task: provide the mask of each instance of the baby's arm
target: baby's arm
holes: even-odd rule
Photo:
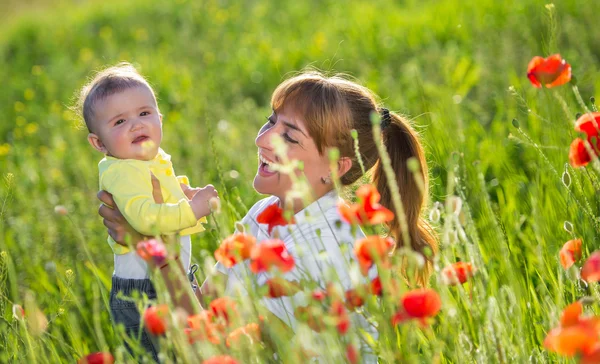
[[[145,235],[172,234],[189,227],[195,226],[199,218],[196,214],[204,213],[205,209],[201,208],[201,198],[197,198],[195,211],[192,207],[192,202],[182,198],[176,203],[156,203],[153,196],[150,171],[144,167],[125,163],[119,163],[108,168],[101,176],[101,187],[112,194],[117,205],[128,222],[135,230]],[[210,213],[207,202],[206,206]]]

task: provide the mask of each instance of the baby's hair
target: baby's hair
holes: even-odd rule
[[[107,97],[134,87],[145,87],[150,90],[155,99],[154,91],[148,82],[137,70],[134,66],[127,62],[122,62],[114,66],[109,67],[97,73],[94,78],[83,87],[80,92],[77,104],[77,108],[78,112],[85,123],[89,132],[93,132],[92,129],[94,113],[94,107],[97,102],[103,100]]]

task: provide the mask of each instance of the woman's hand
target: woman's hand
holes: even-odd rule
[[[126,240],[128,236],[134,244],[143,239],[143,236],[133,229],[122,215],[115,202],[111,194],[105,191],[99,191],[97,197],[102,203],[98,209],[98,213],[103,219],[103,223],[107,228],[109,234],[115,242],[121,245],[127,246]]]

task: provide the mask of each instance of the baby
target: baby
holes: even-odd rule
[[[132,227],[140,233],[147,236],[179,234],[181,243],[180,259],[185,269],[189,268],[191,243],[188,235],[205,230],[199,222],[206,222],[205,217],[210,213],[209,200],[214,197],[218,199],[216,190],[209,185],[201,189],[186,188],[185,194],[180,183],[188,184],[186,176],[176,177],[168,154],[160,148],[162,137],[162,119],[153,90],[145,79],[130,64],[122,63],[97,74],[93,80],[82,89],[80,97],[81,112],[89,132],[88,141],[97,150],[105,154],[99,165],[100,189],[111,193],[119,209]],[[124,324],[128,332],[137,334],[139,330],[139,314],[134,302],[118,299],[117,292],[129,296],[135,290],[148,295],[151,299],[157,297],[149,278],[147,265],[136,253],[125,246],[117,244],[110,236],[108,241],[114,253],[114,269],[110,301],[113,322]],[[142,331],[141,344],[156,358],[156,348],[146,333]],[[163,201],[156,201],[153,192],[153,183],[159,182]]]

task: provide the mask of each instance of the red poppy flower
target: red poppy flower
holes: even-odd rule
[[[573,239],[575,240],[570,240],[565,243],[561,249],[559,254],[560,258],[560,262],[564,269],[570,268],[574,263],[580,259],[582,254],[581,247],[582,243],[581,239]]]
[[[592,348],[586,349],[586,351],[582,353],[579,359],[579,364],[595,364],[600,363],[600,343],[595,344]]]
[[[261,338],[260,326],[256,323],[252,323],[247,325],[240,327],[232,331],[227,337],[226,342],[227,347],[230,347],[235,344],[238,348],[242,341],[241,340],[245,338],[252,344],[256,342],[260,342]]]
[[[223,355],[219,356],[215,356],[203,361],[202,364],[240,364],[237,360],[230,356],[226,355]]]
[[[107,352],[95,352],[97,353],[92,353],[78,360],[77,364],[113,364],[114,362],[114,358],[112,354]]]
[[[576,122],[575,131],[586,133],[586,138],[590,148],[598,155],[600,151],[600,139],[599,135],[600,121],[600,112],[584,113]],[[576,138],[570,145],[569,156],[569,163],[575,168],[581,167],[587,165],[592,159],[585,144],[584,140],[580,138]]]
[[[270,235],[272,230],[276,226],[284,226],[295,223],[293,216],[290,221],[287,221],[283,215],[283,209],[280,208],[276,202],[263,210],[257,217],[257,222],[261,224],[268,224],[268,234]]]
[[[315,307],[311,306],[302,307],[304,306],[299,306],[295,308],[294,315],[295,317],[299,318],[309,326],[312,330],[316,332],[320,332],[325,329],[325,325],[322,319],[322,312]]]
[[[145,311],[143,316],[145,325],[148,331],[149,332],[154,335],[161,335],[165,333],[168,325],[168,316],[169,310],[168,305],[164,304],[148,307]]]
[[[380,195],[375,186],[371,184],[366,184],[357,189],[356,194],[358,198],[358,202],[354,204],[349,205],[343,202],[338,206],[338,210],[342,218],[349,223],[368,224],[372,225],[387,222],[394,219],[394,213],[380,204],[379,205]]]
[[[334,301],[331,306],[330,311],[330,315],[334,317],[336,324],[335,324],[338,331],[342,336],[347,332],[350,327],[350,319],[346,309],[341,301]]]
[[[197,341],[208,341],[214,344],[219,344],[221,341],[221,334],[225,332],[225,325],[219,322],[214,322],[215,314],[210,310],[205,310],[196,315],[189,316],[187,320],[189,328],[185,330],[190,344]]]
[[[565,356],[572,357],[579,353],[587,352],[598,343],[598,334],[596,330],[586,325],[574,325],[565,328],[561,327],[552,329],[547,335],[544,341],[544,346],[549,350]]]
[[[597,252],[592,253],[590,257],[586,261],[583,266],[581,272],[581,277],[588,283],[600,281],[600,251],[595,251]]]
[[[368,271],[375,262],[381,262],[384,266],[388,261],[388,257],[389,253],[395,245],[394,241],[390,238],[385,238],[378,236],[369,236],[358,241],[357,241],[354,247],[354,252],[358,260],[362,274],[367,275]]]
[[[316,290],[312,292],[312,295],[311,295],[314,300],[321,302],[325,300],[327,296],[327,294],[325,291],[321,290]]]
[[[209,306],[212,311],[216,317],[223,318],[228,326],[233,321],[234,317],[237,313],[236,305],[235,301],[228,297],[221,297],[211,301]]]
[[[350,289],[345,292],[346,303],[346,307],[350,310],[352,310],[363,305],[365,301],[365,297],[363,293],[355,289]]]
[[[357,364],[359,361],[359,357],[360,359],[359,353],[355,346],[351,344],[348,344],[346,348],[346,357],[349,363],[353,364]]]
[[[402,305],[405,311],[410,317],[417,318],[426,318],[435,316],[439,311],[441,307],[441,300],[437,292],[431,289],[423,288],[410,291],[404,294],[402,301]]]
[[[476,270],[471,263],[465,262],[457,262],[445,267],[442,271],[442,278],[445,283],[449,285],[453,285],[464,284],[467,280],[473,276]]]
[[[240,262],[249,258],[252,248],[255,246],[256,240],[253,236],[242,233],[236,233],[225,239],[214,253],[216,260],[222,263],[225,267],[230,268]]]
[[[380,296],[383,294],[382,285],[380,277],[379,276],[375,278],[370,282],[370,291],[373,295]]]
[[[251,255],[250,269],[255,273],[267,271],[274,267],[276,267],[283,272],[287,272],[293,269],[295,265],[295,260],[288,252],[283,241],[278,239],[271,239],[273,240],[264,241],[260,244],[256,245],[252,250]]]
[[[567,327],[575,325],[579,322],[580,317],[583,311],[583,306],[580,301],[576,301],[565,308],[561,316],[560,322],[562,327]]]
[[[560,326],[551,330],[547,335],[544,341],[544,346],[549,350],[570,357],[581,354],[585,355],[590,354],[590,359],[596,354],[592,354],[599,343],[600,343],[598,333],[600,326],[600,318],[595,316],[589,317],[582,317],[583,307],[580,302],[575,302],[566,307],[563,311],[560,321]]]
[[[563,60],[559,54],[555,54],[544,59],[544,58],[537,56],[531,60],[528,66],[527,76],[531,82],[535,87],[540,88],[543,86],[549,88],[565,84],[571,80],[571,66],[564,60]]]
[[[409,315],[402,309],[401,309],[392,316],[391,322],[393,326],[412,320],[414,318]]]
[[[157,264],[162,264],[166,258],[167,252],[165,245],[160,241],[156,239],[150,239],[148,240],[140,241],[136,247],[137,252],[140,257],[146,261],[152,260]]]
[[[269,289],[267,295],[267,296],[271,298],[277,298],[285,296],[292,296],[302,289],[297,282],[291,282],[284,279],[276,277],[277,278],[270,279],[265,282]]]

